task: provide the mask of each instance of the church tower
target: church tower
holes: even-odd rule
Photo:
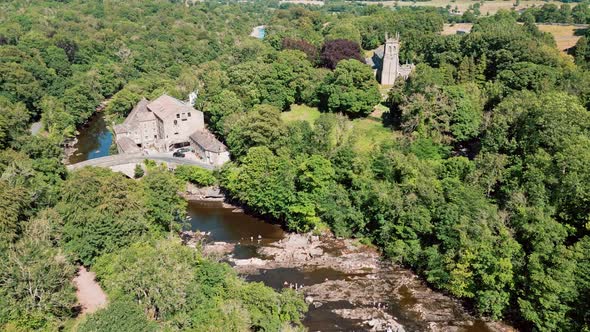
[[[387,34],[385,36],[385,40],[384,51],[381,74],[381,79],[380,83],[383,85],[393,85],[398,74],[400,65],[399,62],[399,33],[393,38],[389,38]]]

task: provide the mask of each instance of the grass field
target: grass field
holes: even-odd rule
[[[581,34],[577,32],[584,29],[583,27],[571,25],[561,25],[541,24],[537,24],[540,31],[551,33],[556,41],[557,48],[562,51],[566,50],[574,46],[580,38]],[[473,24],[471,23],[459,23],[455,24],[445,24],[442,34],[445,35],[450,35],[454,34],[459,30],[470,31]]]
[[[353,133],[356,137],[356,141],[354,147],[357,153],[367,153],[372,151],[382,143],[388,140],[394,140],[396,137],[396,133],[390,129],[383,126],[382,122],[371,118],[366,118],[364,119],[359,119],[353,120]]]
[[[303,105],[292,104],[290,111],[281,113],[281,117],[284,122],[290,122],[298,120],[303,120],[308,122],[313,125],[314,121],[319,117],[321,113],[317,108]]]
[[[477,1],[467,0],[457,0],[453,1],[449,0],[431,0],[427,1],[416,2],[406,1],[391,1],[369,2],[372,4],[382,4],[385,6],[395,6],[396,4],[399,6],[418,6],[445,7],[449,5],[453,8],[457,7],[457,8],[461,14],[468,9],[472,5],[478,2]],[[483,15],[496,13],[498,10],[503,9],[509,10],[513,8],[519,10],[534,6],[542,6],[543,4],[552,3],[559,5],[563,2],[556,1],[528,0],[521,1],[519,6],[515,7],[513,6],[516,1],[509,1],[495,0],[493,1],[485,1],[480,10]]]
[[[390,129],[383,126],[381,116],[384,110],[378,109],[367,118],[351,120],[352,125],[349,135],[355,137],[355,150],[359,153],[366,153],[371,151],[381,143],[387,140],[394,140],[397,134]],[[281,113],[281,117],[285,122],[289,122],[299,120],[308,121],[311,125],[320,116],[321,112],[316,108],[303,105],[291,105],[291,111]]]
[[[554,36],[558,49],[562,51],[566,50],[574,46],[581,37],[580,35],[575,32],[584,29],[579,27],[570,25],[559,25],[537,24],[539,30],[550,33]]]

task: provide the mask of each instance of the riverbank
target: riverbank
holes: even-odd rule
[[[248,281],[260,281],[278,290],[288,286],[302,292],[310,307],[304,323],[311,331],[342,330],[400,331],[463,331],[467,332],[514,331],[509,326],[495,322],[485,322],[474,317],[467,312],[459,301],[431,289],[410,270],[384,261],[379,251],[372,247],[364,245],[353,239],[339,239],[328,233],[320,235],[287,233],[281,230],[275,225],[270,225],[239,212],[232,212],[236,206],[224,206],[222,202],[200,201],[191,200],[189,204],[189,211],[203,210],[200,215],[193,214],[191,223],[194,229],[202,228],[190,245],[201,246],[204,253],[226,261]],[[213,225],[211,213],[222,219]]]

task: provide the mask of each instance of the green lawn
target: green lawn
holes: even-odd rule
[[[382,122],[371,118],[366,118],[364,119],[357,119],[353,121],[353,134],[357,137],[355,146],[355,150],[359,153],[366,153],[370,152],[375,148],[379,146],[379,144],[387,140],[392,140],[396,138],[396,134],[390,129],[383,126]]]
[[[380,116],[383,112],[377,112],[366,118],[352,120],[352,133],[356,138],[355,150],[359,153],[366,153],[370,152],[381,143],[387,140],[393,140],[398,136],[390,129],[383,126]],[[290,122],[298,120],[308,121],[311,125],[319,117],[321,113],[317,108],[304,105],[291,105],[291,111],[281,113],[281,118],[286,122]]]
[[[283,112],[281,115],[282,120],[285,122],[290,122],[300,120],[306,121],[312,124],[318,119],[321,113],[316,107],[311,107],[304,105],[298,105],[294,104],[290,106],[291,110],[287,112]]]

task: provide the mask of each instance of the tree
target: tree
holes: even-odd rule
[[[282,49],[287,49],[298,50],[304,52],[310,62],[315,64],[319,59],[318,55],[319,53],[317,47],[306,41],[302,39],[300,40],[286,37],[282,41]]]
[[[243,331],[251,329],[270,331],[285,324],[298,324],[306,307],[300,296],[287,292],[278,295],[272,289],[261,284],[248,284],[237,278],[228,265],[212,262],[201,257],[198,251],[182,245],[177,240],[169,239],[150,243],[138,243],[116,253],[105,255],[98,260],[94,268],[99,279],[115,303],[130,298],[148,317],[177,329],[224,331]],[[112,315],[122,315],[113,311]],[[107,308],[103,314],[109,313]]]
[[[211,186],[215,184],[217,180],[211,171],[196,166],[182,165],[178,165],[174,171],[175,176],[182,180],[186,182],[190,182],[199,186]]]
[[[123,331],[136,332],[141,332],[145,331],[152,332],[158,331],[158,325],[152,321],[148,320],[140,306],[136,303],[128,299],[123,298],[119,298],[110,302],[106,308],[101,309],[96,312],[86,316],[85,320],[81,323],[78,329],[81,332],[92,332],[96,331],[113,332]]]
[[[249,113],[237,113],[231,116],[226,122],[225,127],[226,141],[230,151],[235,157],[240,158],[246,154],[251,147],[260,146],[265,146],[271,149],[275,149],[279,147],[284,136],[285,131],[285,127],[281,120],[279,111],[276,108],[269,105],[257,105]]]
[[[86,168],[72,174],[61,189],[62,197],[56,208],[64,220],[63,237],[63,247],[70,252],[74,253],[84,264],[91,265],[99,255],[120,249],[147,234],[149,228],[157,228],[147,222],[154,220],[153,209],[144,206],[142,196],[135,182],[119,173],[114,173],[109,170],[94,168]]]
[[[161,231],[173,232],[179,230],[182,226],[185,219],[186,201],[177,194],[182,189],[183,183],[166,170],[153,169],[148,171],[147,175],[141,180],[141,184],[144,190],[142,201],[147,210],[147,218],[155,228]]]
[[[331,112],[341,112],[353,116],[365,116],[372,112],[374,106],[380,102],[381,98],[377,83],[370,68],[362,63],[355,60],[343,60],[338,65],[332,74],[327,76],[323,84],[320,88],[321,104],[325,109]]]
[[[321,53],[321,63],[326,67],[330,69],[335,69],[340,61],[350,59],[354,59],[362,62],[361,51],[359,44],[353,41],[348,40],[344,39],[338,39],[325,42],[322,48]]]
[[[140,178],[144,176],[144,171],[141,165],[140,164],[136,164],[134,170],[134,178],[136,179]]]
[[[220,93],[213,96],[208,100],[203,110],[209,119],[210,127],[215,133],[222,133],[224,126],[224,120],[230,115],[234,113],[238,113],[243,111],[243,106],[241,101],[236,94],[236,93],[230,90],[222,90]]]
[[[2,325],[10,321],[20,329],[28,330],[53,329],[62,321],[72,316],[76,302],[74,288],[71,281],[75,274],[76,269],[61,249],[53,248],[50,242],[42,238],[26,236],[0,255],[4,263],[0,268],[0,302],[3,306],[0,310],[0,324]]]

